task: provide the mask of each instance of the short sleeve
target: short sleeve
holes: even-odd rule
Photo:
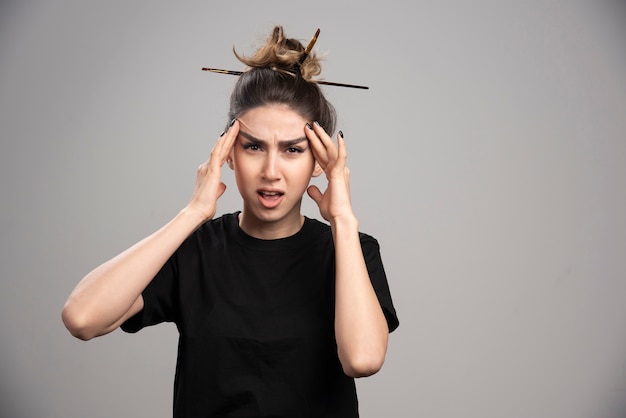
[[[153,279],[142,293],[144,302],[144,306],[142,310],[121,325],[122,330],[129,333],[135,333],[145,327],[155,325],[164,322],[170,322],[175,321],[175,306],[177,302],[176,269],[175,255],[170,258]]]
[[[387,321],[389,332],[393,332],[399,325],[399,320],[393,302],[388,282],[382,261],[379,244],[376,239],[366,234],[361,233],[360,238],[363,254],[372,284]]]

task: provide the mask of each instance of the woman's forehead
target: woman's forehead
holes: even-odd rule
[[[254,137],[265,141],[274,140],[289,140],[303,136],[305,126],[308,121],[303,117],[292,109],[285,105],[264,105],[250,110],[238,118],[241,130]]]

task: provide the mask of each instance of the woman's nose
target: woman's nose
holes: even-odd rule
[[[264,163],[263,172],[263,177],[268,180],[275,180],[280,178],[280,173],[279,160],[277,156],[273,153],[269,153],[265,159]]]

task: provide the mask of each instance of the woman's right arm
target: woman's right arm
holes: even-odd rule
[[[226,186],[221,181],[221,168],[228,156],[238,133],[238,123],[233,123],[228,131],[219,138],[212,151],[209,159],[199,167],[195,186],[190,203],[168,223],[153,234],[88,273],[77,285],[71,293],[62,310],[62,320],[71,334],[82,340],[87,340],[111,332],[143,308],[142,292],[166,262],[188,236],[204,222],[214,216],[218,198],[224,193]]]

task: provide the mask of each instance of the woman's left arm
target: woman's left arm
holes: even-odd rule
[[[336,259],[335,308],[335,331],[338,349],[338,355],[345,373],[353,377],[362,377],[371,375],[379,371],[383,364],[386,354],[389,330],[386,319],[371,282],[366,266],[359,238],[357,219],[351,220],[340,219],[331,225],[335,246]]]
[[[371,282],[363,254],[359,237],[358,221],[352,210],[349,187],[349,170],[346,165],[347,155],[343,134],[339,132],[336,145],[318,124],[305,128],[317,162],[325,172],[328,179],[328,187],[323,193],[315,186],[309,186],[308,194],[319,206],[321,215],[330,223],[334,241],[336,261],[335,296],[335,332],[339,359],[346,374],[352,377],[362,377],[369,376],[379,371],[383,364],[386,354],[389,331],[386,319]]]

